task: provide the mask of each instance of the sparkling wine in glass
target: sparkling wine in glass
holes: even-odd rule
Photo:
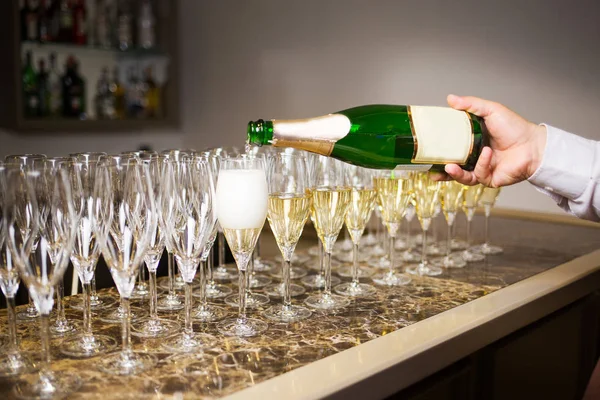
[[[478,251],[486,255],[491,255],[503,253],[503,249],[501,247],[491,244],[489,238],[489,222],[491,210],[495,204],[496,199],[500,192],[500,188],[483,187],[483,190],[480,197],[479,201],[479,205],[483,207],[485,215],[485,242],[477,248]]]
[[[477,251],[477,250],[472,244],[472,222],[477,204],[478,206],[479,199],[483,191],[483,186],[479,185],[473,186],[463,186],[463,199],[462,208],[467,218],[467,248],[461,253],[464,260],[468,262],[476,262],[485,260],[485,255]]]
[[[450,181],[441,183],[440,194],[442,210],[447,223],[447,231],[446,256],[432,260],[431,264],[438,267],[451,268],[461,268],[466,266],[466,262],[462,257],[460,253],[452,253],[453,228],[457,214],[460,209],[463,199],[463,189],[462,185],[454,181]]]

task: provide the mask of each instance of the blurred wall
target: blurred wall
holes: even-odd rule
[[[436,0],[292,0],[214,1],[182,0],[182,94],[184,145],[197,148],[220,145],[243,145],[247,120],[262,118],[288,118],[318,115],[357,105],[375,103],[444,105],[447,93],[471,94],[502,102],[533,121],[550,123],[587,137],[600,139],[600,0],[559,1],[555,0]],[[561,212],[550,200],[526,183],[505,189],[499,201],[500,206],[551,212]]]

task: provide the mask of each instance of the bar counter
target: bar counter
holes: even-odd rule
[[[245,399],[383,398],[394,395],[405,398],[510,398],[507,374],[522,374],[520,368],[527,368],[530,386],[540,379],[548,380],[548,393],[557,394],[549,374],[538,377],[532,359],[548,364],[544,356],[568,368],[568,360],[578,367],[572,393],[580,393],[595,362],[598,351],[600,308],[596,292],[600,287],[600,231],[596,226],[564,218],[535,219],[507,214],[493,219],[492,242],[505,248],[503,254],[488,257],[485,262],[469,264],[466,268],[446,270],[440,277],[414,277],[411,284],[398,288],[379,287],[375,297],[356,300],[346,309],[336,314],[315,313],[308,320],[288,325],[269,324],[269,330],[261,336],[245,339],[225,338],[216,331],[214,324],[194,324],[194,330],[215,335],[217,343],[200,354],[187,355],[162,353],[160,345],[164,339],[142,340],[132,336],[134,349],[155,353],[159,360],[157,367],[138,376],[120,377],[103,374],[95,368],[95,359],[70,359],[59,352],[60,337],[52,340],[52,370],[76,372],[83,381],[82,387],[70,399],[218,398]],[[18,329],[23,350],[34,354],[39,351],[38,323],[19,323]],[[93,331],[114,336],[120,345],[121,325],[108,325],[94,319]],[[279,254],[272,238],[266,229],[262,238],[263,256],[271,257]],[[297,254],[306,254],[306,249],[316,243],[315,234],[308,229],[297,249]],[[4,380],[0,385],[0,399],[12,399],[14,380]],[[474,237],[482,238],[482,220],[476,216]],[[534,335],[540,328],[544,338],[558,338],[546,346]],[[67,309],[68,318],[81,320],[81,312]],[[111,289],[100,293],[118,298],[116,291]],[[249,315],[260,318],[260,310],[249,310]],[[301,303],[307,294],[291,299],[295,303]],[[176,319],[177,315],[161,314],[163,318]],[[4,309],[0,326],[6,327]],[[305,267],[316,267],[315,262],[308,262]],[[147,303],[136,304],[146,309]]]

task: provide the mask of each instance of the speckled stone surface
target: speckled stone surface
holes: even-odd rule
[[[310,319],[290,325],[277,325],[269,321],[269,329],[261,336],[246,339],[226,338],[218,333],[214,324],[194,323],[194,329],[213,335],[216,340],[214,346],[208,347],[200,354],[170,354],[161,350],[161,343],[167,339],[132,339],[135,350],[151,352],[160,360],[156,367],[139,375],[130,377],[118,377],[101,373],[96,366],[98,358],[74,359],[63,356],[58,349],[61,338],[52,339],[52,369],[58,373],[68,371],[79,375],[83,383],[80,389],[68,397],[75,399],[214,398],[224,396],[273,377],[386,334],[480,297],[594,250],[600,242],[600,229],[509,219],[497,219],[494,225],[493,241],[506,249],[503,254],[489,257],[485,262],[470,264],[465,268],[449,270],[439,277],[413,278],[412,284],[399,288],[378,287],[377,295],[369,298],[354,300],[348,308],[336,314],[314,314]],[[18,324],[22,350],[34,355],[39,353],[38,323],[32,322]],[[121,326],[106,324],[94,319],[94,332],[112,335],[120,343]],[[15,397],[13,390],[16,379],[0,380],[0,399],[10,399]],[[271,257],[278,254],[272,238],[266,231],[262,239],[264,256]],[[298,254],[305,254],[307,248],[315,243],[315,238],[306,237],[299,245]],[[81,312],[67,308],[68,318],[81,320]],[[292,299],[298,305],[311,293],[308,289],[307,294]],[[6,328],[5,309],[1,312],[0,327]],[[261,309],[248,311],[250,316],[261,318]],[[163,318],[182,319],[182,315],[164,313]],[[475,235],[480,237],[481,221],[476,219]],[[114,289],[101,293],[116,298]],[[148,303],[141,302],[134,305],[147,309]],[[234,316],[237,310],[224,305]],[[271,303],[278,303],[281,299],[271,299]],[[308,263],[317,264],[312,258]]]

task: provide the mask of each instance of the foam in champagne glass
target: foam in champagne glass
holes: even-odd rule
[[[219,222],[223,229],[251,229],[262,228],[265,221],[267,212],[268,192],[264,169],[249,169],[247,170],[220,170],[216,194],[217,213]]]

